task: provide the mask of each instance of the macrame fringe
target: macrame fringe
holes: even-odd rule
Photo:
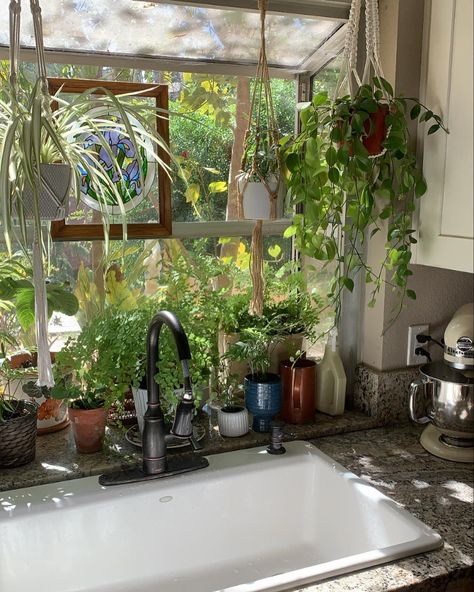
[[[262,316],[263,312],[264,290],[263,261],[263,237],[262,220],[257,220],[252,235],[252,240],[250,256],[250,269],[253,289],[251,302],[249,308],[249,314],[256,316]]]
[[[50,387],[54,386],[54,381],[48,339],[48,329],[47,296],[43,268],[41,237],[37,229],[35,229],[33,248],[33,280],[35,299],[35,329],[37,348],[37,367],[38,375],[37,386],[43,386]]]

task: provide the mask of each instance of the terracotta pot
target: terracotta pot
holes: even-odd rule
[[[369,135],[363,139],[363,144],[371,156],[379,155],[384,151],[382,144],[386,137],[387,133],[387,128],[385,121],[389,111],[389,107],[386,105],[381,105],[376,112],[372,113],[369,118],[365,121],[364,126],[365,130]]]
[[[293,424],[299,424],[312,423],[314,419],[315,399],[316,363],[313,360],[301,359],[294,363],[288,360],[281,363],[280,367],[280,371],[282,382],[282,396],[283,400],[282,409],[280,415],[285,422]]]
[[[387,135],[387,127],[385,121],[389,111],[388,105],[382,105],[373,113],[369,117],[364,123],[365,132],[369,134],[362,139],[362,143],[367,150],[370,156],[376,156],[382,153],[384,149],[382,144]],[[349,141],[349,155],[353,157],[353,151],[352,146]],[[342,130],[342,124],[338,122],[338,128]],[[339,142],[338,147],[342,146],[344,142]]]
[[[88,409],[89,410],[69,408],[69,414],[77,451],[80,453],[92,453],[101,450],[105,433],[105,428],[107,413],[104,408]]]

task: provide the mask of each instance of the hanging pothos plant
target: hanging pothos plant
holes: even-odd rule
[[[292,224],[285,232],[286,237],[294,236],[297,248],[304,254],[322,261],[337,263],[329,295],[338,314],[342,289],[354,290],[354,275],[361,270],[365,275],[365,282],[372,285],[369,307],[373,307],[384,281],[400,294],[399,311],[405,297],[415,299],[417,294],[406,286],[410,275],[411,245],[416,243],[412,221],[416,200],[426,192],[427,185],[410,144],[409,119],[429,123],[428,135],[442,129],[447,132],[440,117],[413,98],[397,97],[388,81],[377,75],[366,84],[360,84],[354,94],[331,100],[326,93],[320,93],[300,112],[301,130],[298,135],[281,139],[282,156],[286,169],[286,181],[293,205],[302,211],[294,216]],[[363,245],[378,233],[385,233],[385,247],[378,266],[368,265]],[[377,67],[377,55],[372,61]]]

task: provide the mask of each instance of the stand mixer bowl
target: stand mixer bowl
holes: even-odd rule
[[[410,385],[409,400],[409,409],[410,417],[414,422],[422,425],[431,422],[446,436],[457,440],[474,440],[474,378],[468,375],[450,368],[441,362],[436,362],[424,365],[420,369],[422,376],[420,380],[415,381]],[[425,415],[417,415],[422,405],[418,398],[419,393],[423,394],[424,405],[427,410]]]

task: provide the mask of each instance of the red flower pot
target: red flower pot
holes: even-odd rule
[[[387,133],[387,127],[385,121],[389,111],[388,105],[382,105],[373,113],[369,117],[364,123],[364,128],[367,135],[362,138],[362,143],[367,150],[370,156],[375,156],[380,154],[383,152],[383,148],[382,144],[386,137]],[[353,156],[353,149],[351,143],[348,141],[349,156]],[[342,132],[342,124],[339,122],[337,126]],[[338,143],[338,147],[340,147],[346,142],[342,141]]]
[[[364,123],[365,130],[368,135],[363,139],[363,144],[371,156],[379,155],[383,150],[382,144],[386,137],[387,133],[387,127],[385,121],[389,111],[388,105],[381,105]]]

